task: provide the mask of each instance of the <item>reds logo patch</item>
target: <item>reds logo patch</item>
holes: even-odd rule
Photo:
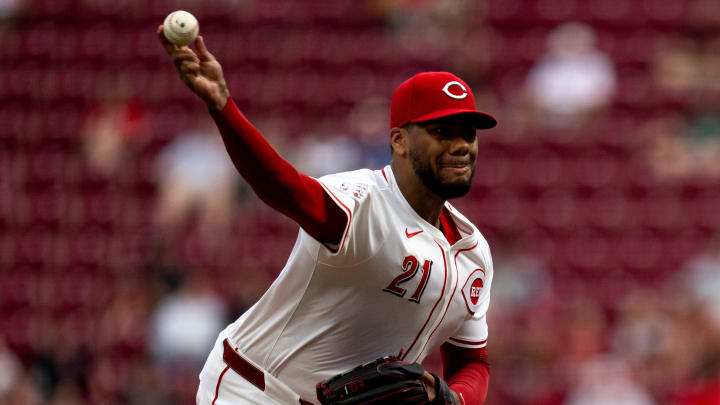
[[[479,308],[481,303],[480,298],[484,287],[485,279],[485,270],[478,268],[472,272],[466,281],[462,289],[462,294],[469,312],[473,315]]]

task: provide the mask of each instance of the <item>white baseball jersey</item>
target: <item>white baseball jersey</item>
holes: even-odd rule
[[[462,238],[451,246],[441,231],[423,219],[414,211],[398,189],[391,168],[373,171],[366,169],[321,177],[319,181],[347,214],[349,220],[340,245],[329,248],[301,230],[285,268],[260,300],[224,331],[233,345],[248,358],[285,383],[303,398],[314,399],[317,382],[379,357],[403,353],[401,358],[409,362],[420,361],[445,342],[468,348],[484,348],[488,332],[485,316],[488,308],[493,270],[488,244],[478,230],[447,202],[446,207],[454,219]]]

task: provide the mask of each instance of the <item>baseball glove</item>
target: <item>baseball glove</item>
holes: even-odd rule
[[[347,372],[335,376],[327,380],[319,382],[316,386],[317,397],[322,405],[358,405],[363,404],[374,405],[450,405],[459,404],[457,398],[444,381],[432,374],[435,379],[436,391],[436,400],[431,404],[421,378],[426,370],[420,364],[403,362],[392,356],[378,359],[361,365]]]

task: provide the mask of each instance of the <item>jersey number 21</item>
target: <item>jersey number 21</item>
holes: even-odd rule
[[[389,285],[382,290],[399,296],[404,297],[407,290],[399,285],[406,282],[415,277],[420,266],[417,258],[411,255],[405,257],[402,266],[403,272],[391,281]],[[426,260],[422,266],[422,277],[416,289],[409,300],[418,304],[424,291],[430,276],[432,264],[432,261]]]

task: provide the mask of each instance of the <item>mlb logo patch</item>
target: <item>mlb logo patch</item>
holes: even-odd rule
[[[469,312],[473,315],[479,308],[481,303],[480,301],[480,297],[484,290],[485,278],[485,270],[478,268],[472,272],[466,281],[462,289],[462,294]]]

